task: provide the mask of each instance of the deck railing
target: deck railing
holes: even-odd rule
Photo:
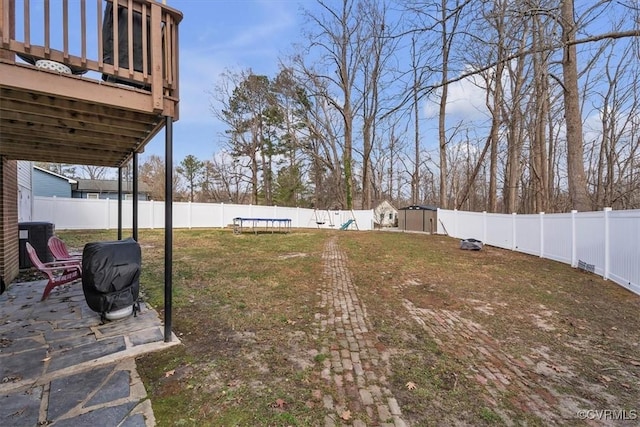
[[[163,111],[164,97],[179,99],[178,71],[179,67],[178,48],[178,26],[183,16],[180,12],[154,0],[0,0],[0,49],[14,53],[25,61],[33,64],[38,60],[48,60],[64,64],[70,68],[74,74],[97,73],[104,80],[129,85],[152,92],[154,110]]]

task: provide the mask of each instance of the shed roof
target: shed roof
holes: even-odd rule
[[[428,205],[412,205],[405,207],[399,209],[401,210],[422,210],[437,211],[438,208],[434,206]]]

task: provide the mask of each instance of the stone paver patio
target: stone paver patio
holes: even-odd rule
[[[55,289],[46,301],[39,301],[46,281],[13,284],[0,298],[0,426],[34,426],[39,425],[76,426],[114,425],[123,426],[154,426],[155,422],[150,402],[137,372],[134,358],[139,355],[179,344],[178,339],[174,337],[171,343],[164,343],[163,327],[157,313],[142,303],[142,311],[136,316],[102,324],[99,315],[87,307],[80,282]]]

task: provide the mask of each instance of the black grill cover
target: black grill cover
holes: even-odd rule
[[[130,238],[125,240],[115,241],[95,242],[86,244],[83,251],[82,266],[82,278],[83,290],[87,303],[92,310],[102,314],[121,309],[133,304],[137,301],[139,293],[139,280],[141,264],[141,250],[139,244],[134,239]]]

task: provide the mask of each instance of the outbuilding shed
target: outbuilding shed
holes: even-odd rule
[[[398,216],[398,229],[406,231],[417,231],[435,234],[437,231],[437,208],[433,206],[423,205],[412,205],[400,209]]]

